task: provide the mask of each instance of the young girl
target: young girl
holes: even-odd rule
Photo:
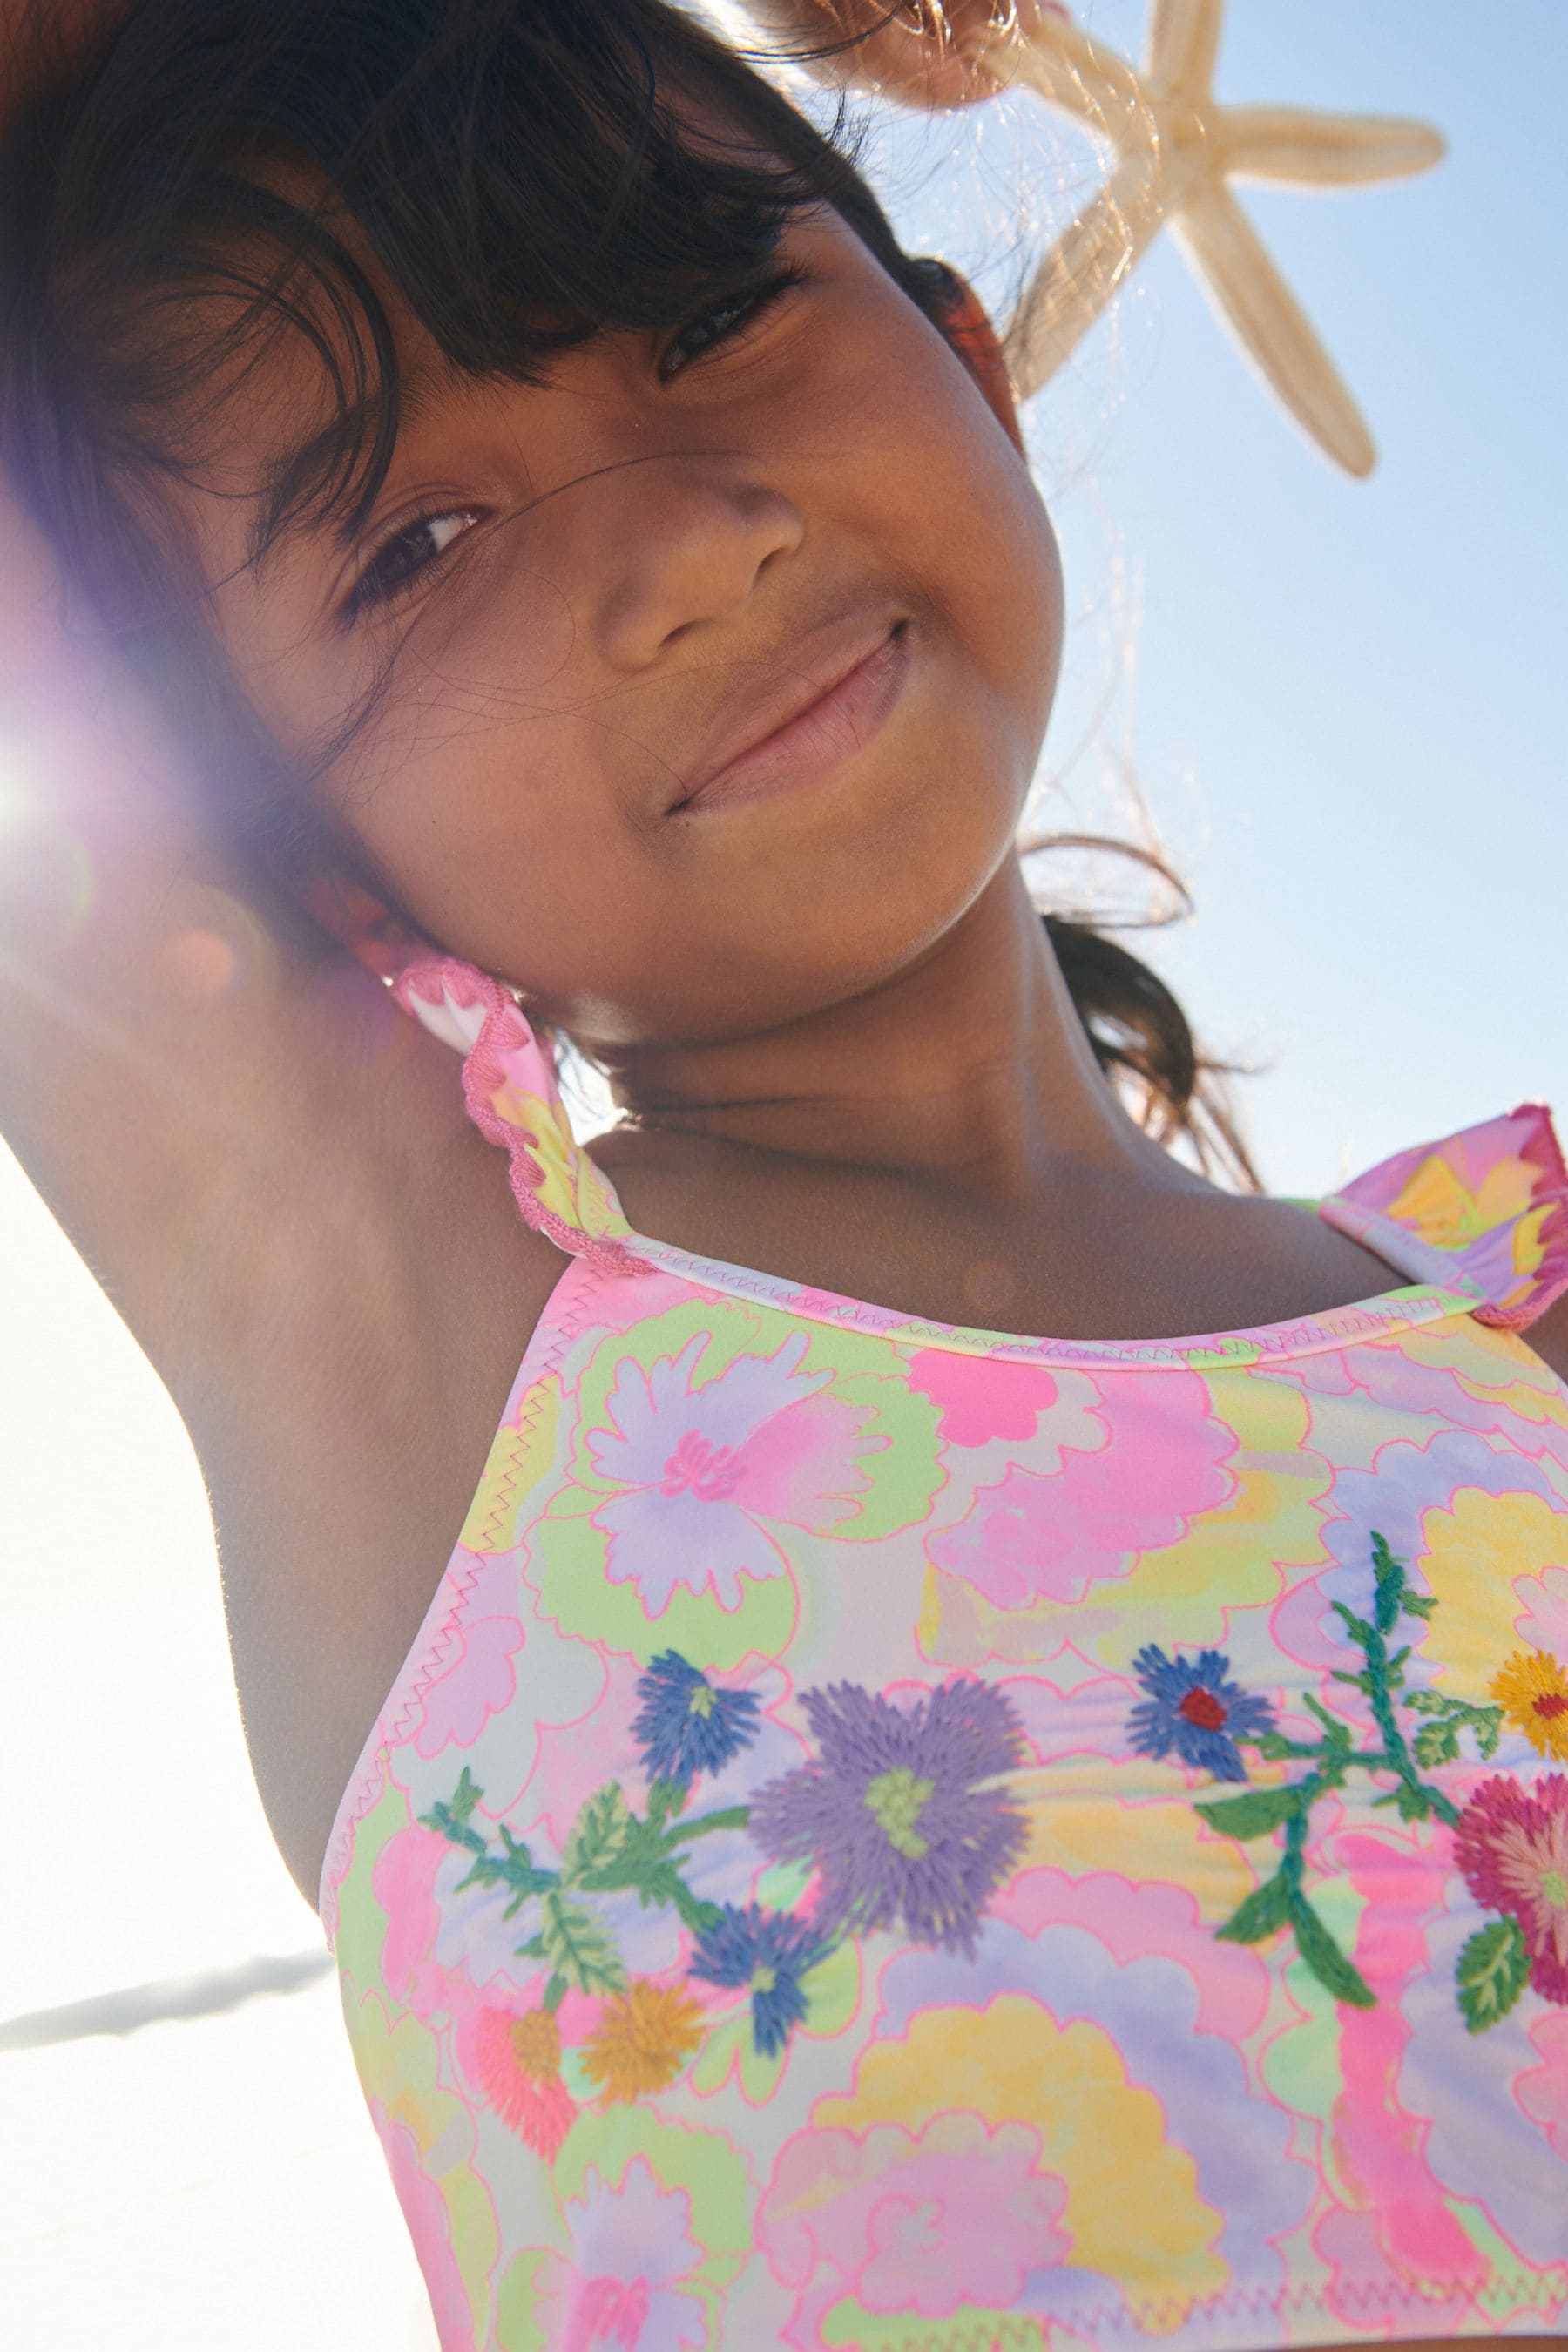
[[[16,499],[0,559],[5,742],[30,803],[2,859],[5,1129],[170,1386],[207,1476],[248,1744],[279,1849],[333,1944],[354,2055],[447,2348],[1175,2346],[1180,2350],[1552,2332],[1568,2300],[1568,1182],[1546,1113],[1531,1106],[1403,1155],[1317,1204],[1221,1189],[1163,1148],[1196,1119],[1197,1066],[1181,1014],[1141,966],[1030,905],[1014,845],[1060,655],[1061,583],[992,333],[953,272],[901,250],[849,157],[661,0],[140,0],[19,43],[1,168],[4,418]],[[984,96],[932,24],[795,0],[768,13],[796,45],[865,32],[821,65],[940,105]],[[608,1074],[620,1118],[586,1150],[556,1084],[565,1042]]]

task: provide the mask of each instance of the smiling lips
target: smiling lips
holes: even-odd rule
[[[762,798],[817,780],[836,769],[870,740],[897,700],[908,670],[907,631],[883,617],[868,625],[863,614],[824,638],[817,649],[794,661],[772,694],[754,694],[742,712],[671,810],[685,813]]]

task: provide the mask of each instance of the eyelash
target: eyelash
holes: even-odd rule
[[[671,348],[677,348],[680,338],[728,313],[739,311],[742,328],[749,330],[789,291],[808,283],[808,272],[796,265],[787,265],[767,278],[721,299],[687,322],[679,331]],[[704,348],[709,351],[720,345],[747,339],[744,333],[732,328]],[[661,367],[661,381],[670,380]],[[693,358],[699,362],[704,354],[700,351]]]
[[[395,581],[378,585],[377,570],[397,551],[442,522],[462,519],[471,522],[478,518],[467,508],[434,509],[412,520],[379,543],[348,593],[342,610],[343,621],[351,625],[371,607],[388,607],[414,590],[451,551],[443,549]],[[808,282],[808,272],[791,264],[758,284],[730,296],[697,315],[679,330],[672,349],[695,330],[735,313],[736,320],[686,360],[688,366],[698,363],[711,351],[747,339],[747,331],[788,292]],[[669,382],[672,376],[660,365],[660,381]]]

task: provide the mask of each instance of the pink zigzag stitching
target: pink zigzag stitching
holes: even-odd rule
[[[616,1275],[650,1271],[646,1262],[621,1243],[568,1223],[538,1197],[546,1175],[537,1156],[538,1137],[500,1118],[489,1097],[506,1080],[501,1056],[509,1045],[534,1044],[533,1033],[518,1005],[500,983],[476,968],[450,958],[410,966],[393,983],[394,996],[410,1012],[416,997],[434,1005],[445,995],[462,1009],[479,1003],[485,1008],[484,1025],[464,1060],[463,1079],[468,1113],[488,1140],[508,1150],[510,1185],[524,1220],[568,1254],[584,1257],[605,1272]]]
[[[1304,2283],[1274,2291],[1240,2284],[1195,2300],[1153,2296],[1136,2298],[1122,2305],[1084,2304],[1055,2307],[1048,2315],[999,2315],[973,2322],[906,2326],[902,2336],[886,2338],[881,2352],[1005,2352],[1007,2346],[1029,2343],[1025,2328],[1037,2330],[1035,2341],[1048,2333],[1051,2322],[1076,2334],[1121,2335],[1131,2342],[1155,2333],[1163,2336],[1210,2318],[1253,2316],[1263,2322],[1289,2313],[1314,2317],[1358,2310],[1368,2317],[1454,2304],[1541,2308],[1540,2294],[1557,2304],[1568,2292],[1568,2276],[1555,2265],[1540,2273],[1518,2273],[1468,2282],[1367,2281],[1341,2283],[1336,2288]]]

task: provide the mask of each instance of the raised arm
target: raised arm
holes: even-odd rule
[[[328,944],[238,874],[208,834],[189,779],[136,688],[101,640],[66,623],[55,562],[7,487],[0,482],[0,1129],[157,1360],[189,1325],[191,1281],[215,1273],[212,1244],[239,1219],[246,1185],[268,1188],[275,1160],[291,1150],[331,1063]]]
[[[411,1286],[438,1264],[430,1169],[448,1170],[462,1121],[451,1054],[398,1014],[380,985],[219,838],[182,756],[112,646],[81,613],[67,618],[56,561],[9,487],[0,479],[0,1130],[164,1377],[192,1428],[226,1395],[228,1421],[252,1415],[263,1391],[300,1390],[328,1349],[392,1348],[412,1319]],[[59,61],[59,16],[24,0],[0,0],[0,34],[12,66]],[[474,1136],[475,1181],[508,1208],[504,1176]],[[536,1244],[541,1284],[557,1270],[556,1252]],[[78,24],[111,13],[72,0]],[[43,16],[52,50],[35,38]]]

